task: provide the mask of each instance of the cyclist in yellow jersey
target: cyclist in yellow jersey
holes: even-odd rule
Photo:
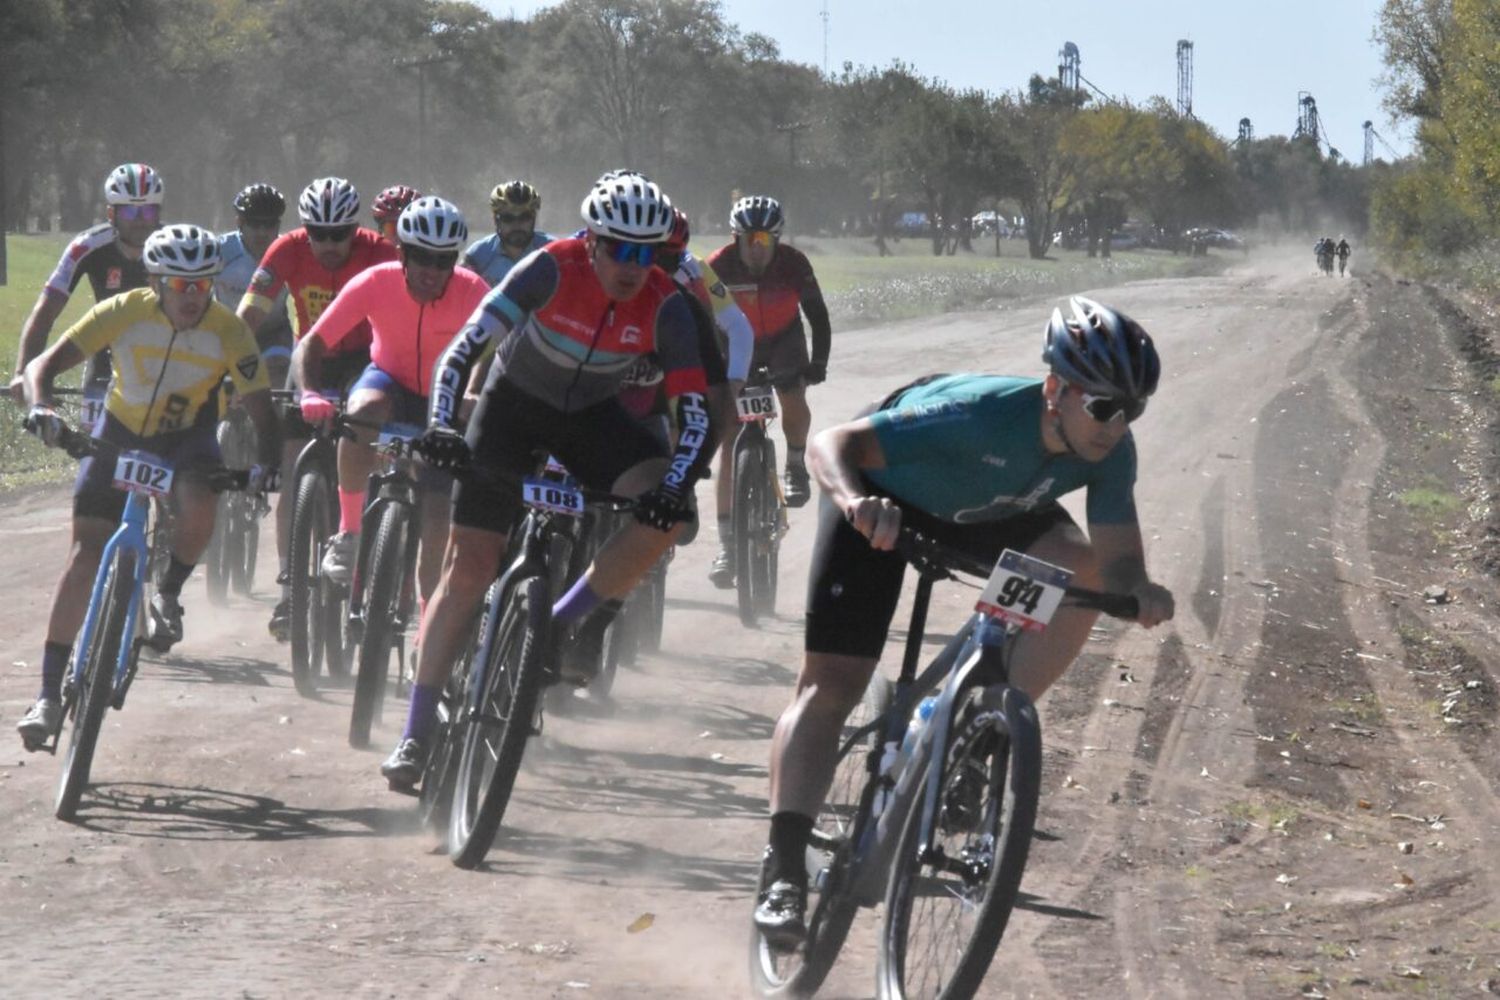
[[[250,491],[273,489],[280,445],[266,377],[254,336],[232,311],[213,300],[214,278],[222,265],[218,241],[213,234],[188,223],[163,227],[147,239],[143,253],[149,285],[98,304],[24,370],[24,386],[30,409],[26,427],[49,444],[55,443],[64,424],[54,410],[54,379],[102,348],[112,348],[113,385],[93,435],[118,447],[148,451],[180,469],[219,462],[215,432],[218,385],[228,376],[258,431],[260,463],[250,469]],[[28,750],[39,748],[56,728],[61,712],[60,686],[75,636],[82,624],[102,549],[118,525],[126,497],[113,487],[113,462],[88,458],[81,466],[74,496],[71,552],[52,603],[43,658],[41,696],[17,727]],[[182,638],[180,591],[212,534],[217,501],[212,491],[189,477],[176,477],[172,495],[176,518],[168,563],[149,606],[148,636],[159,650]]]

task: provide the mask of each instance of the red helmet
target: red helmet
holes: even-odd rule
[[[377,223],[397,222],[403,209],[409,204],[421,197],[420,192],[410,186],[396,185],[385,189],[376,196],[372,206],[373,215]]]
[[[679,209],[674,208],[674,217],[670,233],[661,245],[661,252],[672,254],[680,254],[685,252],[690,238],[690,228],[688,216]]]

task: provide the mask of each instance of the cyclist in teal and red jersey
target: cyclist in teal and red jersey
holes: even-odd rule
[[[22,372],[27,364],[42,352],[53,326],[81,280],[87,276],[97,303],[123,292],[147,286],[149,276],[141,258],[146,239],[158,228],[164,189],[161,177],[151,166],[140,163],[126,163],[115,168],[105,180],[106,222],[79,233],[69,244],[36,301],[22,329],[14,376],[6,388],[14,402],[21,403],[24,397]],[[87,363],[85,384],[102,392],[110,378],[110,354],[107,348]]]
[[[827,309],[810,262],[803,253],[779,241],[785,220],[780,203],[772,197],[754,196],[738,199],[731,213],[731,227],[736,240],[711,254],[707,260],[736,299],[755,331],[755,348],[751,368],[767,365],[780,402],[787,448],[785,472],[785,498],[789,507],[803,506],[811,494],[803,453],[812,420],[805,396],[806,385],[820,384],[826,376],[832,332]],[[727,543],[732,508],[719,508],[721,539]],[[801,314],[805,312],[813,334],[810,361]]]
[[[374,265],[398,259],[397,248],[372,231],[357,226],[360,198],[354,187],[343,178],[327,177],[313,181],[301,194],[297,207],[303,227],[280,235],[266,251],[237,312],[256,333],[273,308],[276,297],[284,288],[289,291],[294,307],[297,339],[308,331],[334,297],[355,275]],[[370,329],[366,322],[342,342],[342,351],[323,360],[323,384],[336,386],[340,392],[369,364]],[[281,642],[289,638],[290,599],[286,577],[292,502],[282,493],[277,499],[277,538],[283,591],[269,624],[271,634]],[[288,474],[310,432],[299,419],[288,419],[283,430],[283,471]]]
[[[422,196],[421,192],[407,185],[393,185],[382,190],[376,197],[371,207],[376,226],[376,231],[391,244],[399,247],[400,243],[397,233],[397,224],[403,210],[410,204]]]
[[[293,362],[299,384],[304,387],[300,402],[302,420],[313,425],[327,423],[336,411],[334,402],[321,394],[321,361],[363,322],[372,327],[371,363],[350,390],[348,412],[353,417],[376,425],[393,421],[425,427],[432,366],[488,294],[489,286],[474,272],[454,265],[469,231],[458,207],[438,197],[423,197],[409,204],[400,215],[396,232],[402,261],[379,264],[354,277],[333,301],[299,344]],[[323,562],[323,573],[340,583],[349,581],[357,548],[367,479],[373,465],[372,432],[360,429],[358,439],[338,442],[340,530]],[[423,601],[435,585],[448,519],[448,503],[435,500],[424,503],[419,588]],[[429,491],[448,488],[451,479],[424,471],[422,478]]]
[[[469,470],[455,486],[451,528],[441,579],[423,614],[417,670],[406,730],[382,771],[393,788],[410,788],[420,777],[441,691],[486,591],[497,575],[509,532],[522,508],[521,479],[535,469],[537,449],[555,455],[584,486],[637,497],[636,520],[612,536],[583,577],[572,585],[552,609],[564,678],[585,683],[598,663],[603,634],[625,596],[682,532],[693,485],[712,444],[705,381],[692,315],[682,294],[654,263],[656,249],[671,231],[672,204],[654,183],[637,174],[622,171],[602,177],[580,206],[587,234],[553,242],[522,260],[490,294],[438,362],[422,451],[436,465]],[[679,433],[673,453],[627,415],[617,398],[621,380],[641,356],[656,353],[668,396],[675,400]],[[493,339],[496,354],[465,436],[455,428],[471,366]]]

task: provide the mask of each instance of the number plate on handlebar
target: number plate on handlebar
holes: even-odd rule
[[[528,477],[523,482],[523,498],[526,505],[539,509],[576,516],[580,516],[584,511],[585,501],[581,491],[569,485],[543,479]]]
[[[772,418],[776,416],[777,406],[773,388],[768,385],[743,388],[737,400],[737,407],[740,422],[753,422]]]
[[[1061,602],[1073,574],[1069,571],[1007,548],[1002,552],[976,605],[977,611],[1010,625],[1033,631],[1042,630],[1050,620]]]
[[[170,492],[174,475],[173,469],[157,456],[142,451],[125,451],[117,457],[114,475],[114,488],[135,492],[141,492],[158,496],[165,496]]]

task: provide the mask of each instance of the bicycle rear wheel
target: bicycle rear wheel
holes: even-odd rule
[[[752,564],[754,575],[752,586],[758,614],[774,617],[779,567],[780,517],[779,493],[776,481],[777,458],[775,443],[767,437],[763,445],[763,466],[765,476],[759,513],[757,544],[758,556]]]
[[[333,509],[330,483],[319,469],[309,469],[299,478],[294,493],[290,532],[291,553],[289,558],[292,673],[297,692],[309,697],[317,692],[319,669],[330,641],[337,643],[337,621],[330,634],[324,582],[319,567],[322,543],[333,532]]]
[[[749,956],[752,988],[761,997],[798,998],[813,996],[831,970],[860,905],[848,884],[849,865],[857,838],[868,822],[873,790],[870,786],[869,757],[882,738],[879,727],[845,748],[853,734],[883,716],[891,705],[891,683],[878,673],[873,676],[861,702],[847,720],[840,738],[841,754],[836,765],[834,781],[817,820],[807,854],[809,883],[807,943],[796,952],[780,952],[770,947],[752,925]]]
[[[538,699],[544,684],[548,603],[546,581],[538,575],[519,580],[510,591],[491,649],[477,705],[470,706],[450,816],[448,844],[452,863],[463,868],[476,868],[486,855],[501,824],[534,722]]]
[[[918,856],[923,810],[920,799],[906,818],[887,891],[876,990],[881,1000],[967,1000],[979,989],[1014,908],[1035,825],[1041,773],[1041,739],[1038,719],[1030,701],[1019,689],[1000,685],[970,689],[957,701],[943,766],[938,809],[927,857]]]
[[[361,748],[368,745],[371,727],[382,706],[398,634],[404,578],[406,548],[410,529],[410,508],[400,503],[387,503],[381,512],[375,531],[367,573],[368,585],[365,605],[363,639],[358,650],[358,664],[348,738],[351,747]]]
[[[248,597],[253,592],[255,571],[257,566],[260,528],[256,503],[250,496],[238,495],[231,507],[234,512],[234,533],[238,543],[230,549],[235,557],[228,562],[232,585],[235,592]]]
[[[226,604],[231,572],[225,558],[227,523],[230,517],[227,495],[221,495],[218,500],[213,533],[202,558],[208,599],[215,605]]]
[[[111,699],[113,682],[122,644],[131,640],[125,633],[132,590],[135,586],[135,552],[122,548],[116,551],[109,567],[100,607],[88,648],[77,653],[85,658],[84,676],[77,697],[73,728],[56,798],[55,816],[64,821],[73,821],[83,791],[88,785],[92,762],[102,721]]]

